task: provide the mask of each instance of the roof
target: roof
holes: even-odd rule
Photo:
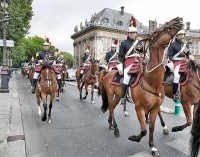
[[[86,21],[84,26],[80,26],[81,28],[79,31],[77,27],[74,34],[78,34],[92,26],[95,27],[99,26],[102,27],[124,31],[126,32],[127,31],[129,26],[129,22],[132,15],[136,20],[136,25],[139,33],[142,34],[147,34],[149,31],[148,26],[143,26],[142,23],[137,20],[132,14],[124,12],[125,13],[121,14],[121,9],[120,11],[111,9],[110,8],[106,8],[104,9],[98,13],[93,15],[91,18],[92,19],[88,22]]]

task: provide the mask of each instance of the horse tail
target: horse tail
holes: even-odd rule
[[[192,127],[191,134],[192,136],[190,141],[190,145],[191,157],[197,157],[198,155],[199,150],[200,146],[200,130],[199,132],[200,128],[200,100],[199,102],[196,113],[195,113]]]
[[[108,105],[108,97],[105,89],[103,85],[102,86],[102,104],[101,109],[104,114],[107,110],[108,108],[109,103]]]

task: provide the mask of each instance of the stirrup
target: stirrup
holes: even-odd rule
[[[173,97],[174,102],[177,102],[179,100],[180,102],[180,96],[177,92]]]
[[[119,105],[125,105],[126,103],[126,98],[121,98],[121,104]]]

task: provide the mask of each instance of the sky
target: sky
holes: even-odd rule
[[[73,53],[73,41],[70,36],[74,33],[74,28],[76,25],[80,26],[80,21],[84,24],[86,19],[89,21],[92,15],[99,12],[105,8],[109,8],[120,11],[120,7],[124,5],[124,10],[125,12],[133,14],[143,25],[148,26],[149,20],[157,20],[158,24],[162,24],[176,17],[182,17],[185,23],[189,21],[191,22],[191,29],[200,29],[200,25],[198,13],[200,9],[200,0],[191,0],[189,1],[181,0],[125,0],[34,0],[32,5],[34,14],[31,21],[31,27],[27,36],[33,36],[37,35],[44,38],[45,36],[49,38],[53,45],[61,51]]]

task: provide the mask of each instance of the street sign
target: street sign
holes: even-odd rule
[[[6,40],[6,47],[14,47],[14,41],[12,40]],[[3,40],[1,38],[0,42],[0,46],[3,47]]]

